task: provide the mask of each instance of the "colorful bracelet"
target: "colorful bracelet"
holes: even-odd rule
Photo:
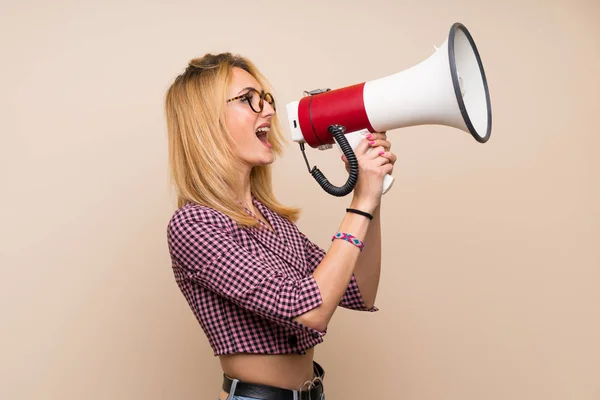
[[[336,239],[346,240],[347,241],[351,243],[357,247],[362,251],[364,247],[364,243],[362,241],[350,234],[341,232],[337,232],[332,238],[332,241]]]

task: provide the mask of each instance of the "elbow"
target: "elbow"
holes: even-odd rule
[[[330,319],[318,312],[318,306],[317,309],[312,310],[297,317],[293,320],[303,325],[320,332],[326,332],[329,321]]]

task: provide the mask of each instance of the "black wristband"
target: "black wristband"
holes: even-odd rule
[[[366,212],[351,208],[346,208],[346,212],[356,213],[357,214],[362,215],[370,219],[371,220],[373,219],[373,215],[370,214]]]

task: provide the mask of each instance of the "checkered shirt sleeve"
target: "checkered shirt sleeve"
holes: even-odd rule
[[[318,332],[294,320],[298,316],[319,306],[322,302],[320,291],[312,274],[302,279],[294,279],[271,267],[239,244],[234,239],[228,227],[219,216],[207,211],[200,212],[183,213],[169,223],[168,232],[170,252],[185,275],[205,288],[223,297],[241,307],[278,324],[296,330],[305,331],[314,335]]]
[[[354,274],[353,273],[349,284],[338,306],[358,311],[364,311],[375,312],[380,310],[374,306],[370,308],[367,307],[362,297]],[[323,249],[308,239],[308,237],[301,233],[304,243],[304,247],[306,252],[307,262],[311,272],[315,270],[324,257],[326,253]]]

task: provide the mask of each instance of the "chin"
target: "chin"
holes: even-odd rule
[[[260,159],[262,165],[267,165],[272,164],[275,160],[275,156],[272,150],[270,148],[268,152],[268,153],[261,157],[261,161]]]
[[[253,167],[266,166],[271,164],[274,162],[275,158],[274,156],[269,156],[271,157],[264,157],[260,159],[254,160],[253,160],[247,164],[249,164]]]
[[[275,157],[269,157],[271,158],[261,160],[261,163],[258,165],[269,165],[273,163],[275,159],[273,158]]]

